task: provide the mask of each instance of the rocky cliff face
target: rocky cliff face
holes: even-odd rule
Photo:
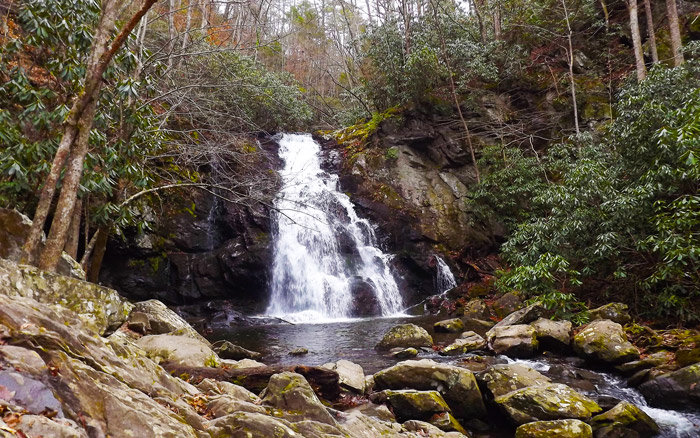
[[[238,203],[228,202],[221,198],[229,196],[225,193],[219,193],[222,197],[217,197],[209,191],[193,189],[180,191],[168,197],[161,210],[153,213],[154,230],[148,234],[127,236],[124,240],[118,238],[110,241],[100,277],[101,282],[115,288],[128,297],[136,299],[157,298],[171,305],[191,304],[208,300],[231,299],[261,305],[266,299],[268,271],[271,260],[270,234],[271,230],[269,204],[252,202]],[[262,143],[253,165],[256,172],[273,174],[277,167],[276,144],[269,140]],[[269,191],[263,195],[270,199],[274,194]]]

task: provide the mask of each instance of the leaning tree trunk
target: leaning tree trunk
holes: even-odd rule
[[[78,248],[79,244],[80,230],[82,207],[82,203],[80,199],[77,202],[73,212],[72,219],[68,233],[68,239],[65,246],[64,250],[68,255],[74,259],[77,259]]]
[[[103,75],[108,65],[141,19],[157,0],[144,0],[142,6],[129,20],[110,44],[110,37],[117,18],[120,2],[114,0],[102,2],[103,11],[95,35],[90,59],[86,73],[85,87],[82,94],[71,109],[70,120],[75,120],[74,128],[69,124],[60,143],[67,143],[65,154],[70,156],[60,195],[45,248],[40,257],[39,267],[46,270],[55,271],[65,245],[71,216],[74,209],[83,169],[83,162],[88,149],[89,133],[92,128]],[[51,168],[51,173],[61,173],[62,168],[56,169]],[[43,220],[41,224],[34,224],[40,231],[43,227]],[[35,247],[26,249],[36,251],[38,240]],[[47,200],[50,205],[53,196]],[[59,161],[55,159],[54,164]]]
[[[647,28],[647,32],[649,40],[649,46],[652,58],[654,64],[658,64],[659,60],[657,47],[656,42],[654,25],[653,16],[653,12],[651,4],[651,0],[643,0],[644,2],[645,11]]]
[[[680,66],[684,61],[684,57],[682,51],[682,41],[679,26],[679,19],[676,4],[676,0],[666,0],[667,7],[672,50],[673,54],[674,66]]]
[[[645,80],[647,72],[644,59],[638,20],[638,7],[637,0],[627,0],[627,4],[630,18],[630,28],[632,37],[634,54],[635,56],[637,79],[640,81]]]

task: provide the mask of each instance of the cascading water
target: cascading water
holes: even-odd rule
[[[455,278],[449,267],[443,259],[436,255],[435,256],[437,273],[436,274],[436,291],[438,294],[442,294],[453,288],[457,286]]]
[[[372,225],[366,220],[358,217],[348,196],[337,190],[337,176],[324,173],[320,166],[320,146],[308,135],[284,134],[279,143],[279,155],[284,161],[281,177],[283,186],[275,202],[274,259],[272,273],[271,300],[267,314],[282,317],[293,322],[315,322],[349,317],[353,302],[352,284],[360,281],[371,288],[383,316],[396,314],[403,309],[403,300],[389,267],[390,256],[378,249]]]

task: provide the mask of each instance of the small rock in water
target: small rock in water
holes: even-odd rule
[[[409,347],[417,348],[422,347],[431,347],[433,343],[433,339],[425,329],[414,324],[402,324],[393,327],[386,332],[383,338],[375,348],[381,350],[389,350],[396,347],[408,348]]]
[[[454,319],[450,319],[437,322],[434,324],[434,328],[435,332],[452,333],[456,333],[460,332],[464,330],[464,325],[461,319],[457,318],[452,318]]]
[[[418,349],[410,347],[408,348],[395,348],[390,351],[392,357],[399,359],[403,359],[416,357],[418,354]]]
[[[302,347],[291,351],[287,354],[294,356],[300,356],[305,355],[309,353],[308,349]]]
[[[481,349],[486,346],[486,341],[480,336],[473,331],[469,331],[462,334],[460,338],[457,339],[451,344],[442,349],[439,353],[441,355],[451,356],[465,354],[468,352]]]
[[[258,360],[262,358],[262,354],[254,351],[248,350],[225,340],[220,340],[212,344],[212,348],[221,358],[225,359],[238,360],[247,359]]]

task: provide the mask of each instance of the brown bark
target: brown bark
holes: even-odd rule
[[[483,22],[483,17],[482,13],[484,6],[484,0],[472,0],[471,4],[472,4],[475,15],[476,16],[480,32],[481,40],[482,43],[486,43],[487,39],[487,34],[486,27]]]
[[[321,367],[299,365],[286,367],[278,366],[270,366],[253,368],[235,369],[184,366],[179,364],[166,362],[161,364],[166,371],[175,376],[187,376],[187,380],[193,384],[197,384],[206,379],[230,382],[241,386],[255,393],[260,393],[267,385],[271,376],[278,373],[289,371],[303,375],[319,397],[332,401],[338,399],[340,392],[337,372]]]
[[[656,44],[655,32],[653,18],[653,12],[651,4],[651,0],[643,0],[644,4],[646,18],[647,30],[650,51],[654,65],[659,62],[658,52]]]
[[[87,280],[94,283],[97,283],[99,279],[99,275],[106,250],[109,233],[109,229],[105,226],[98,228],[96,240],[92,254],[92,255],[89,259],[89,267],[86,271]]]
[[[568,14],[568,9],[566,4],[566,0],[561,0],[565,14],[565,22],[566,22],[568,31],[567,35],[568,47],[568,64],[570,87],[574,115],[575,129],[576,134],[580,134],[580,130],[578,116],[577,99],[575,79],[573,70],[574,58],[572,39],[573,34]]]
[[[627,4],[630,20],[630,27],[633,43],[633,48],[635,57],[637,78],[639,82],[646,78],[647,71],[644,61],[641,38],[638,21],[638,7],[637,0],[627,0]]]
[[[680,66],[684,61],[684,57],[682,53],[682,42],[679,25],[679,20],[676,3],[676,0],[666,0],[668,16],[672,50],[673,54],[674,66]]]
[[[67,232],[77,196],[84,158],[87,152],[89,133],[92,127],[103,74],[112,59],[141,19],[157,0],[144,0],[142,7],[129,20],[110,44],[110,35],[117,18],[119,2],[113,0],[102,2],[103,10],[95,35],[90,59],[86,73],[85,87],[80,97],[76,100],[69,116],[74,125],[68,124],[61,143],[66,143],[66,156],[70,150],[70,162],[66,171],[60,195],[45,248],[40,257],[39,267],[53,272],[60,260],[61,253],[66,244]],[[56,172],[60,175],[65,158],[57,169],[52,168],[51,173]],[[70,135],[74,128],[76,133]],[[60,163],[55,159],[54,164]],[[52,199],[48,199],[49,206]]]
[[[82,203],[80,199],[76,203],[76,205],[74,209],[70,227],[68,231],[68,239],[65,246],[64,250],[68,255],[74,259],[77,259],[78,248],[79,242],[82,207]]]

